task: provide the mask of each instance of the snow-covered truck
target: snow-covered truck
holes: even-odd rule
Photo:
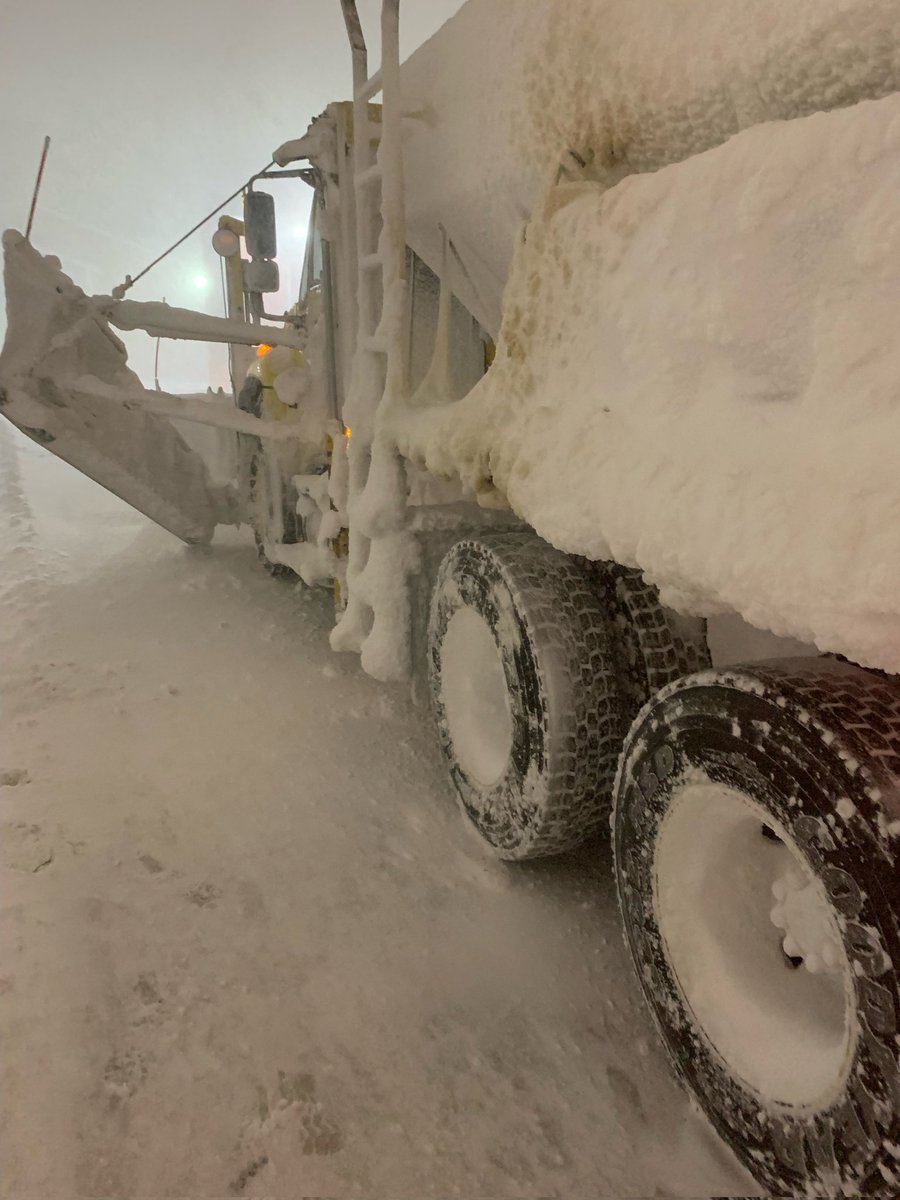
[[[123,298],[128,285],[91,299],[16,232],[4,235],[9,330],[0,362],[0,411],[21,429],[188,542],[208,542],[218,524],[249,523],[269,569],[336,589],[335,649],[360,651],[364,668],[385,681],[427,676],[442,753],[466,818],[493,852],[511,861],[555,853],[612,832],[615,876],[628,945],[649,1007],[678,1074],[763,1188],[779,1194],[896,1194],[900,1184],[900,678],[900,358],[894,324],[900,304],[900,28],[896,0],[552,0],[472,0],[407,62],[398,61],[399,0],[383,3],[381,68],[371,74],[354,0],[341,0],[352,51],[354,100],[333,104],[244,188],[244,219],[222,217],[213,242],[227,264],[228,312],[222,319]],[[235,394],[183,397],[143,387],[112,327],[229,343]],[[263,188],[277,177],[313,189],[312,216],[298,305],[274,317],[264,301],[278,287],[273,199]],[[232,479],[213,474],[189,427],[208,426],[231,453]]]

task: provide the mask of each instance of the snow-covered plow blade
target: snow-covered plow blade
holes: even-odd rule
[[[0,361],[0,413],[27,435],[189,544],[209,542],[218,523],[234,521],[232,497],[228,489],[213,484],[204,460],[190,447],[167,417],[147,410],[135,398],[143,389],[136,375],[126,366],[126,350],[97,306],[60,269],[57,260],[42,256],[19,234],[9,230],[3,238],[8,329]]]

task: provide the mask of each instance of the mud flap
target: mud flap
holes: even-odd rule
[[[88,297],[62,272],[56,259],[40,255],[20,234],[9,230],[3,237],[8,330],[0,359],[0,412],[22,432],[189,544],[210,542],[217,523],[234,523],[234,502],[230,489],[214,484],[203,458],[189,446],[167,417],[147,411],[127,398],[143,388],[138,378],[127,366],[126,348]]]

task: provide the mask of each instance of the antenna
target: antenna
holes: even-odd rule
[[[25,239],[30,242],[30,236],[39,192],[41,184],[50,143],[50,138],[48,134],[45,137],[35,185],[28,217],[25,235]]]

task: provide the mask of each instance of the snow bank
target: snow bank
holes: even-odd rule
[[[455,474],[484,494],[496,490],[549,541],[567,551],[638,566],[661,588],[666,603],[702,614],[733,610],[752,623],[889,670],[900,671],[900,352],[895,327],[900,301],[900,95],[835,112],[749,129],[725,145],[653,174],[634,175],[607,192],[601,183],[564,184],[554,190],[516,253],[496,363],[480,385],[462,401],[445,407],[385,414],[402,452],[441,474]]]
[[[651,171],[716,146],[740,130],[765,121],[799,117],[900,91],[900,44],[894,0],[763,0],[550,0],[472,0],[402,66],[403,102],[414,118],[404,123],[408,241],[433,270],[440,271],[442,223],[466,267],[455,272],[454,290],[492,335],[500,325],[501,299],[517,232],[562,164],[585,163],[588,176],[608,187],[630,173]]]

